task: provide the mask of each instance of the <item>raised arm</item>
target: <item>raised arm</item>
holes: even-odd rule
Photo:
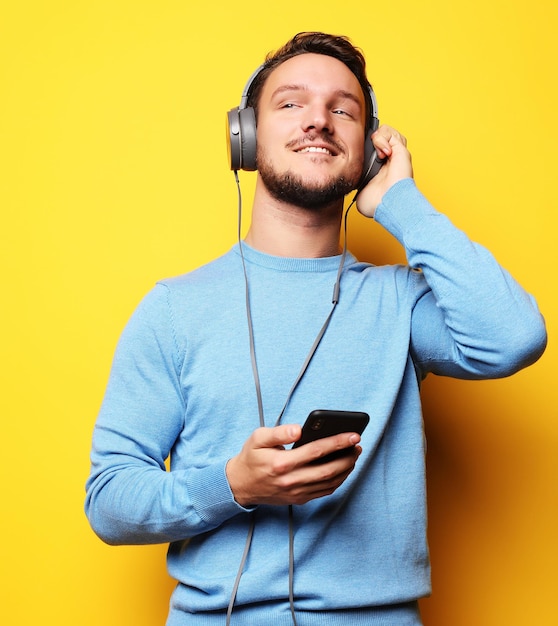
[[[546,345],[546,333],[544,321],[533,298],[501,267],[487,249],[473,242],[446,217],[433,208],[417,188],[412,177],[411,158],[404,138],[394,129],[383,126],[374,138],[381,156],[387,157],[387,163],[359,197],[358,208],[365,215],[373,217],[398,239],[405,249],[409,265],[417,271],[412,276],[417,282],[426,281],[428,288],[416,304],[413,314],[411,349],[416,363],[424,374],[428,372],[467,378],[487,378],[507,376],[532,363],[540,357]]]

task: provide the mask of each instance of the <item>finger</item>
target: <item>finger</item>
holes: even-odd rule
[[[349,466],[344,468],[342,472],[334,471],[331,476],[325,465],[315,468],[324,472],[322,479],[313,481],[308,479],[297,488],[291,489],[291,499],[294,504],[303,504],[311,500],[333,494],[345,481],[352,472],[355,465],[356,457]],[[338,461],[333,461],[326,465],[338,464]]]
[[[383,125],[372,135],[373,144],[381,158],[390,157],[394,148],[398,143],[406,148],[407,142],[405,137],[395,129],[389,126]]]
[[[349,454],[360,441],[360,435],[350,432],[322,438],[308,443],[292,451],[297,454],[295,461],[298,465],[306,465],[313,462],[318,462],[329,454],[341,451],[345,451]]]
[[[266,427],[258,428],[252,435],[255,447],[262,448],[275,448],[290,444],[299,439],[301,434],[301,426],[294,424],[282,425],[270,428]]]

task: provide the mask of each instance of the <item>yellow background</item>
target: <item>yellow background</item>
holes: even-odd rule
[[[164,623],[172,583],[165,574],[164,547],[106,547],[91,533],[82,510],[90,438],[117,339],[136,303],[158,278],[185,272],[227,250],[236,240],[236,189],[226,161],[224,112],[238,104],[244,82],[266,53],[300,30],[322,30],[349,35],[366,53],[382,120],[400,129],[409,139],[418,183],[433,203],[494,254],[537,297],[548,323],[551,344],[540,363],[508,380],[476,383],[429,378],[424,388],[434,595],[422,604],[426,626],[556,626],[558,503],[557,353],[553,338],[558,320],[555,271],[557,107],[556,0],[456,0],[403,0],[379,3],[325,0],[290,3],[117,0],[20,0],[0,9],[1,289],[1,550],[0,622],[9,625],[151,626]],[[350,246],[360,257],[377,263],[401,261],[400,250],[380,228],[355,214],[350,221]],[[247,207],[255,177],[241,176]]]

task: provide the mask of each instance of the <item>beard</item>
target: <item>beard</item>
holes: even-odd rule
[[[336,204],[343,199],[345,195],[356,188],[361,175],[360,171],[351,172],[347,175],[333,176],[323,182],[313,182],[306,180],[300,175],[290,170],[280,173],[276,171],[263,150],[258,147],[257,152],[257,168],[262,181],[269,192],[276,200],[310,210],[316,210]]]

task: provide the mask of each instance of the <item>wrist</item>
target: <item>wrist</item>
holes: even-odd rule
[[[225,467],[225,472],[229,487],[235,501],[240,507],[247,509],[253,509],[256,505],[248,491],[243,485],[243,481],[239,480],[240,472],[238,468],[238,457],[232,457],[227,463]]]

